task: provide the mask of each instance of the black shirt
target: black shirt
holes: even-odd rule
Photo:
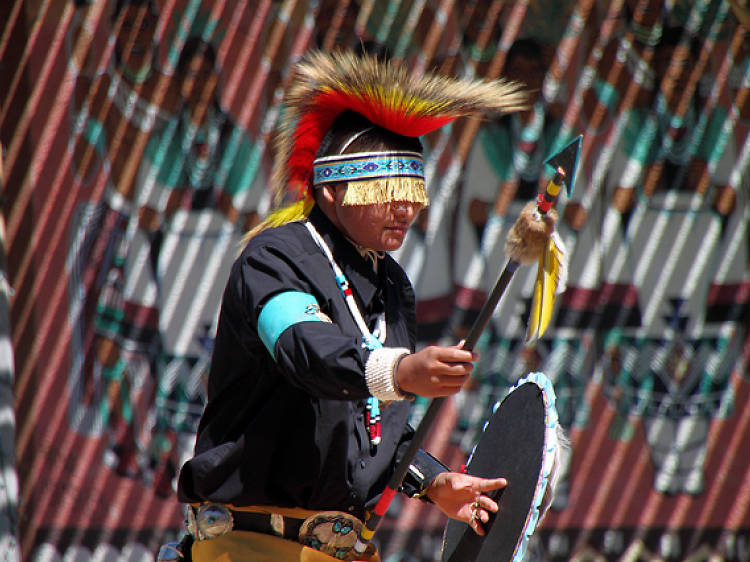
[[[382,409],[382,442],[374,449],[370,446],[364,415],[368,390],[363,372],[370,352],[362,346],[362,336],[336,283],[330,263],[301,221],[261,232],[251,240],[233,266],[223,297],[208,383],[208,401],[198,428],[195,456],[182,467],[177,495],[182,502],[214,501],[239,506],[259,505],[347,511],[360,515],[376,503],[413,431],[407,425],[409,401],[392,402]],[[389,255],[379,259],[378,273],[316,206],[308,218],[326,242],[352,288],[361,313],[371,330],[378,315],[385,309],[387,347],[403,347],[413,351],[415,344],[415,303],[413,289],[404,271]],[[257,328],[259,315],[268,298],[289,290],[311,294],[332,322],[315,321],[296,323],[283,331],[275,344],[276,360],[261,342]],[[445,467],[422,453],[415,462],[427,482]]]

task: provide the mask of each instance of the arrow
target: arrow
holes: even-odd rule
[[[462,349],[471,351],[486,327],[501,297],[517,269],[525,262],[536,260],[544,250],[555,224],[547,215],[564,184],[567,184],[568,196],[571,193],[581,145],[582,136],[578,136],[559,152],[548,159],[545,163],[554,167],[556,171],[554,177],[548,184],[544,193],[539,194],[536,207],[531,206],[531,213],[523,212],[508,234],[512,241],[510,245],[506,243],[506,251],[510,257],[479,313],[462,345]],[[362,529],[360,536],[354,546],[354,550],[360,554],[364,553],[378,526],[403,480],[411,463],[432,426],[446,397],[437,397],[431,401],[414,434],[408,447],[390,479],[384,491]]]

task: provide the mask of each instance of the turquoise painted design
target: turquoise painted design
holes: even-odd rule
[[[313,168],[313,181],[315,185],[326,183],[344,181],[358,181],[394,177],[409,177],[424,178],[424,164],[420,154],[413,152],[401,152],[379,153],[368,152],[341,155],[316,159]]]
[[[276,295],[267,301],[260,313],[258,321],[258,331],[261,340],[275,361],[275,344],[282,333],[291,326],[301,322],[314,321],[330,321],[320,310],[319,306],[314,296],[307,293],[295,291],[288,291]]]
[[[87,116],[83,132],[83,136],[91,145],[95,147],[98,154],[102,155],[106,155],[106,131],[104,125],[99,120],[92,116]]]
[[[600,103],[606,107],[610,113],[615,113],[619,102],[620,95],[614,86],[603,80],[597,79],[594,85],[594,90]]]

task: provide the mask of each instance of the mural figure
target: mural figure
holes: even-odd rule
[[[222,288],[243,233],[258,220],[250,190],[257,171],[258,159],[253,144],[220,105],[218,72],[213,45],[193,36],[185,42],[177,66],[179,104],[176,118],[150,139],[140,171],[135,199],[139,210],[137,219],[131,220],[127,251],[122,268],[122,301],[102,311],[110,318],[111,341],[118,354],[118,363],[125,363],[125,353],[135,351],[146,356],[153,372],[154,395],[142,427],[132,427],[133,437],[159,442],[137,464],[154,471],[156,491],[167,496],[181,458],[191,452],[198,417],[203,407],[205,382]],[[118,454],[117,466],[134,461],[128,446],[136,443],[128,436],[112,450]],[[167,462],[158,460],[172,450]]]
[[[81,73],[76,84],[78,102],[71,145],[76,176],[83,185],[94,180],[98,169],[104,169],[109,180],[100,201],[81,203],[71,236],[71,319],[77,336],[72,343],[75,358],[69,382],[73,390],[69,416],[73,429],[93,435],[108,435],[104,459],[118,474],[145,479],[161,496],[172,494],[172,482],[182,457],[191,451],[195,425],[204,402],[202,374],[207,371],[222,283],[243,232],[255,224],[257,197],[250,189],[260,164],[260,151],[222,107],[218,64],[213,44],[202,36],[214,35],[200,10],[189,26],[191,33],[180,46],[174,78],[159,70],[154,38],[158,17],[153,1],[117,2],[112,18],[113,63],[93,79]]]
[[[81,65],[82,72],[77,75],[72,110],[71,150],[74,176],[80,186],[90,188],[103,172],[106,184],[100,197],[80,203],[71,228],[71,242],[68,257],[70,308],[70,321],[73,327],[71,346],[73,358],[69,381],[72,394],[69,416],[71,426],[77,431],[98,436],[106,424],[109,412],[102,390],[105,381],[120,380],[121,375],[100,335],[108,328],[96,320],[101,303],[116,297],[120,280],[116,273],[123,260],[127,226],[134,211],[133,201],[137,180],[137,172],[150,135],[170,122],[174,99],[170,79],[158,67],[156,31],[159,18],[155,3],[149,0],[118,0],[113,6],[109,41],[111,56],[98,71],[100,65],[90,60]],[[93,45],[89,47],[88,59],[100,56],[100,51]],[[118,414],[128,418],[132,413],[126,408]],[[86,32],[85,24],[79,31]]]

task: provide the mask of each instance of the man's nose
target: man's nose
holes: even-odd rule
[[[416,215],[417,209],[417,205],[413,203],[404,201],[398,201],[393,203],[392,204],[392,211],[396,217],[402,220],[410,220]]]

